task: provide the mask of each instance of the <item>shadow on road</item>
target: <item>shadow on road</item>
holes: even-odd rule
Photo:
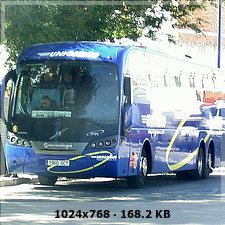
[[[161,175],[159,176],[150,176],[145,187],[138,189],[130,189],[127,187],[126,180],[99,179],[81,180],[72,180],[62,179],[56,182],[56,186],[50,187],[37,184],[26,184],[9,187],[4,187],[6,197],[1,206],[1,220],[9,224],[25,224],[28,220],[30,224],[68,224],[97,224],[122,224],[126,225],[145,224],[201,224],[224,224],[224,199],[221,194],[221,183],[225,177],[224,175],[212,175],[208,180],[192,181],[178,181],[174,175]],[[112,215],[116,212],[117,216],[113,216],[109,219],[92,218],[86,219],[74,218],[70,220],[60,218],[60,219],[55,218],[55,212],[58,210],[62,211],[68,209],[85,211],[92,210],[109,210]],[[121,212],[124,210],[128,211],[129,209],[134,210],[141,210],[142,215],[145,215],[146,210],[152,210],[153,214],[157,210],[169,210],[171,217],[167,219],[163,219],[151,218],[151,220],[138,218],[128,219],[121,218]]]
[[[36,192],[40,191],[40,194],[44,192],[54,193],[54,197],[65,198],[72,198],[76,200],[99,201],[121,201],[125,200],[144,201],[160,201],[187,200],[191,201],[192,200],[214,200],[220,198],[221,192],[221,176],[217,175],[210,176],[210,178],[206,180],[192,181],[178,181],[174,175],[161,175],[157,176],[149,176],[146,184],[143,188],[137,189],[129,189],[127,185],[126,180],[122,179],[115,180],[109,179],[104,179],[76,180],[61,180],[57,181],[56,186],[51,187],[47,186],[35,185],[34,188]]]

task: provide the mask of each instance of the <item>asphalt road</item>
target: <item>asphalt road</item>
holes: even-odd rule
[[[42,186],[38,184],[25,184],[3,187],[0,188],[1,206],[1,216],[0,220],[2,224],[88,224],[149,224],[225,224],[225,172],[213,173],[208,180],[192,181],[177,181],[174,175],[154,176],[149,177],[147,184],[143,189],[128,189],[125,180],[100,179],[82,180],[67,180],[63,179],[57,182],[55,187]]]

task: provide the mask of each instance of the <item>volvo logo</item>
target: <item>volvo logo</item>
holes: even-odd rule
[[[56,131],[55,135],[54,135],[48,139],[50,140],[54,139],[54,138],[62,136],[62,132],[63,133],[69,129],[70,128],[66,128],[61,131]]]

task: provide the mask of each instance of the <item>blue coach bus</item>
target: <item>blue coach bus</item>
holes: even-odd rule
[[[58,177],[79,178],[105,177],[126,178],[130,187],[140,187],[144,185],[148,174],[175,172],[178,179],[197,179],[207,178],[214,167],[219,166],[221,151],[221,138],[224,128],[224,95],[225,79],[223,75],[211,68],[149,49],[94,42],[65,42],[61,43],[37,44],[26,48],[19,57],[16,69],[7,74],[3,83],[5,91],[3,95],[4,110],[2,110],[2,116],[7,128],[7,142],[5,148],[6,163],[9,173],[20,173],[37,174],[42,185],[54,185]]]

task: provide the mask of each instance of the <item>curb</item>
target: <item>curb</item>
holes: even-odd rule
[[[224,166],[222,167],[218,167],[213,169],[213,172],[225,172],[225,167]]]
[[[36,183],[38,182],[38,178],[27,178],[21,177],[17,178],[9,177],[0,177],[0,187],[9,186],[17,185],[22,184]]]

